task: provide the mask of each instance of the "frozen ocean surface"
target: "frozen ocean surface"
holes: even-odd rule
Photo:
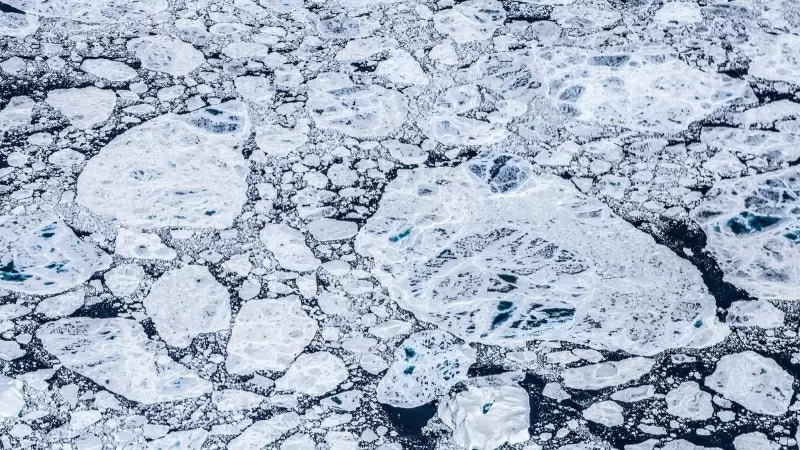
[[[794,0],[0,0],[0,450],[800,450],[800,72],[800,3]]]

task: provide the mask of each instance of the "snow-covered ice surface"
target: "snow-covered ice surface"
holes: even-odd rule
[[[785,450],[800,448],[800,105],[800,3],[793,0],[377,0],[0,0],[0,450],[222,450]]]

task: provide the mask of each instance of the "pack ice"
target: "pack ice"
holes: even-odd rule
[[[532,176],[526,163],[508,155],[494,155],[456,168],[437,168],[398,172],[397,178],[389,184],[376,214],[369,219],[356,238],[356,251],[375,260],[373,272],[401,307],[415,314],[421,320],[433,323],[468,341],[515,347],[533,339],[568,341],[640,355],[651,355],[672,347],[705,347],[719,342],[729,331],[715,319],[715,302],[705,289],[698,270],[611,212],[607,206],[578,192],[572,184],[551,175]]]
[[[78,179],[77,202],[103,218],[136,228],[176,227],[229,228],[239,214],[246,199],[248,169],[239,147],[250,134],[250,124],[245,105],[237,101],[231,101],[183,115],[165,114],[129,130],[114,139],[89,161]]]

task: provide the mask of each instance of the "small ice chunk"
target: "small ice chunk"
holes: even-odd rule
[[[712,397],[709,393],[702,391],[697,383],[692,381],[683,382],[677,387],[671,390],[666,394],[667,412],[672,415],[691,420],[704,420],[708,419],[712,416],[714,411],[711,401]]]
[[[651,358],[635,357],[618,361],[606,362],[567,369],[562,372],[564,383],[568,388],[587,390],[596,390],[624,384],[631,381],[637,380],[649,372],[655,363]]]
[[[410,331],[412,326],[408,321],[391,319],[369,328],[369,333],[381,339],[386,340],[398,335],[406,334]]]
[[[784,312],[765,299],[755,301],[738,301],[733,303],[728,310],[727,322],[732,326],[754,326],[767,329],[782,327],[784,324]]]
[[[84,303],[85,293],[83,289],[80,288],[75,290],[51,297],[46,298],[37,304],[36,308],[36,312],[42,314],[46,317],[52,319],[60,317],[68,316],[81,307]]]
[[[6,106],[0,113],[0,133],[16,127],[24,126],[30,124],[35,103],[30,97],[24,96],[17,96],[11,98]]]
[[[319,328],[317,322],[304,311],[297,296],[291,296],[278,299],[262,300],[252,300],[245,303],[238,313],[227,348],[226,368],[229,373],[240,375],[249,375],[258,370],[283,371],[299,355],[315,336]]]
[[[299,231],[284,224],[268,224],[260,231],[260,238],[266,247],[275,257],[280,265],[287,270],[297,271],[301,272],[315,270],[320,264],[320,260],[316,258],[308,247],[305,242],[305,236]]]
[[[128,50],[134,53],[136,57],[140,59],[142,67],[146,69],[166,73],[173,76],[183,76],[188,74],[205,62],[203,54],[188,43],[166,36],[157,35],[136,38],[131,40],[127,43]]]
[[[120,228],[116,237],[115,254],[129,258],[148,259],[152,259],[169,261],[174,259],[177,255],[175,251],[164,244],[159,236],[155,234],[150,234],[129,230],[125,228]]]
[[[102,419],[102,413],[97,410],[86,410],[82,411],[73,411],[70,415],[70,420],[69,425],[70,429],[77,431],[82,430],[96,423]]]
[[[381,76],[394,83],[401,84],[418,85],[423,86],[429,83],[428,77],[416,59],[411,54],[404,50],[392,50],[390,54],[389,58],[379,62],[375,71],[376,75]]]
[[[529,396],[525,389],[518,386],[500,386],[496,387],[471,387],[466,391],[447,398],[439,404],[437,414],[444,424],[453,430],[452,440],[464,449],[481,450],[492,450],[507,444],[513,445],[527,441],[530,437],[528,430],[530,426],[530,411]]]
[[[124,297],[128,296],[134,293],[139,286],[145,275],[144,269],[140,266],[136,264],[123,264],[113,268],[107,272],[104,277],[106,285],[115,296]]]
[[[301,147],[308,141],[307,133],[308,129],[307,124],[300,122],[293,128],[287,128],[274,124],[270,124],[261,126],[256,129],[256,143],[260,149],[268,155],[278,157],[283,157],[288,155],[292,152]]]
[[[179,347],[188,347],[193,339],[201,334],[226,330],[230,327],[231,311],[229,293],[225,287],[217,281],[205,266],[189,265],[182,268],[168,271],[155,281],[143,303],[148,314],[152,319],[159,334],[168,345]]]
[[[342,360],[329,352],[317,352],[313,353],[300,355],[292,364],[284,375],[275,381],[276,389],[280,391],[292,391],[312,396],[320,396],[333,390],[348,378],[348,372]]]
[[[620,426],[624,424],[623,408],[618,403],[608,400],[610,401],[602,401],[593,404],[582,412],[583,417],[587,420],[601,424],[607,427],[611,427]]]
[[[212,391],[212,383],[200,378],[198,374],[175,362],[162,350],[158,350],[139,324],[133,320],[119,318],[97,319],[80,317],[63,319],[42,325],[35,333],[45,350],[60,360],[64,366],[92,380],[101,386],[130,400],[148,404],[199,397]]]
[[[379,402],[397,407],[412,408],[425,404],[437,397],[443,395],[453,386],[467,377],[467,371],[476,360],[476,351],[469,346],[460,344],[450,335],[438,330],[430,330],[412,334],[394,352],[395,360],[377,386],[377,398]]]
[[[655,387],[652,385],[643,385],[620,390],[611,394],[611,399],[616,401],[629,403],[644,400],[655,396]]]
[[[228,443],[227,450],[259,450],[278,440],[279,438],[300,425],[300,417],[294,412],[278,414],[268,419],[256,421],[237,437]]]
[[[714,372],[705,379],[705,385],[749,410],[759,414],[778,416],[786,413],[794,393],[792,387],[795,379],[772,359],[764,357],[752,351],[746,351],[738,353],[725,355],[719,361]]]
[[[242,76],[234,78],[234,85],[237,92],[244,100],[263,106],[269,106],[272,102],[273,98],[275,94],[275,90],[268,78],[256,76]]]
[[[137,72],[125,63],[102,58],[96,59],[86,59],[81,65],[81,70],[98,77],[106,79],[113,82],[120,82],[132,80],[138,76]]]
[[[116,95],[112,90],[102,89],[92,86],[84,88],[58,89],[49,91],[45,100],[48,104],[56,109],[69,120],[72,125],[80,129],[89,129],[106,121],[111,115],[116,104]]]
[[[308,223],[308,229],[312,236],[319,241],[324,242],[348,239],[354,236],[358,233],[358,225],[354,222],[322,218]]]
[[[26,216],[20,215],[0,217],[0,288],[18,292],[41,295],[54,294],[66,291],[89,279],[96,272],[110,268],[111,258],[97,247],[78,238],[68,226],[56,216],[48,214]]]
[[[559,383],[547,383],[544,387],[542,391],[542,395],[549,398],[553,399],[557,401],[562,401],[571,398],[570,394],[565,391]]]

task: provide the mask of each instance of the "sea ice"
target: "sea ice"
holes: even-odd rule
[[[185,76],[205,62],[203,54],[188,43],[166,36],[157,35],[137,38],[128,41],[127,48],[139,58],[143,68],[168,74],[174,76]]]
[[[80,67],[84,71],[98,77],[114,82],[120,82],[132,80],[138,76],[137,72],[132,68],[126,64],[121,62],[102,58],[84,60]]]
[[[160,116],[125,132],[113,140],[88,162],[78,179],[78,202],[100,216],[137,228],[175,227],[186,226],[191,227],[228,228],[239,214],[246,199],[246,182],[247,168],[239,146],[249,134],[249,121],[244,104],[235,100],[184,115],[168,114]]]
[[[697,382],[689,381],[681,384],[667,393],[665,398],[667,405],[667,412],[675,416],[691,420],[705,420],[711,418],[714,412],[711,400],[711,394],[702,391]]]
[[[48,92],[45,101],[68,119],[71,124],[80,129],[89,129],[106,121],[111,115],[116,105],[117,97],[114,91],[91,86],[86,88],[58,89]]]
[[[773,360],[748,350],[743,352],[723,356],[717,364],[715,372],[705,379],[705,385],[729,399],[756,413],[774,416],[778,416],[786,413],[794,393],[792,389],[794,378]]]
[[[291,391],[316,397],[323,395],[333,390],[348,378],[348,372],[342,360],[329,352],[303,353],[294,361],[284,375],[275,381],[275,388],[280,391]]]

